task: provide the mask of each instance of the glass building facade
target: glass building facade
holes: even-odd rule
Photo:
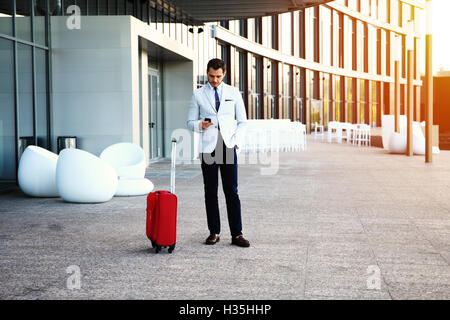
[[[381,115],[393,113],[394,98],[393,59],[393,39],[398,34],[403,40],[401,84],[401,111],[405,114],[406,94],[406,58],[405,45],[407,21],[413,20],[415,28],[415,64],[414,87],[416,101],[420,101],[420,88],[422,84],[418,71],[420,49],[420,24],[424,15],[424,1],[374,0],[338,0],[318,6],[277,15],[245,20],[248,32],[244,36],[242,30],[243,20],[229,21],[226,28],[221,25],[217,26],[245,39],[240,47],[235,45],[239,41],[226,43],[232,51],[238,51],[248,55],[252,63],[247,72],[251,77],[248,84],[251,92],[247,98],[249,118],[285,118],[305,123],[309,131],[314,121],[327,127],[329,121],[335,121],[370,124],[373,128],[381,126]],[[259,108],[269,112],[258,113],[254,104],[253,94],[255,83],[269,83],[277,85],[263,85],[264,92],[256,92],[261,97]],[[272,51],[269,55],[257,54],[269,51],[254,49],[255,42]],[[254,61],[259,58],[266,62],[260,65],[261,72],[256,73]],[[229,78],[229,84],[237,85],[239,81],[232,74]],[[415,102],[414,115],[420,114],[420,103]],[[262,33],[260,41],[253,36]],[[265,68],[270,68],[273,72],[267,73]],[[220,34],[217,41],[221,41]]]
[[[176,44],[182,50],[193,53],[192,90],[207,83],[206,64],[210,59],[218,57],[226,61],[228,66],[225,82],[239,88],[246,106],[248,119],[288,119],[305,123],[309,132],[314,122],[327,126],[330,121],[337,121],[369,124],[373,127],[381,126],[381,115],[394,113],[394,36],[402,36],[403,50],[401,64],[401,113],[405,113],[406,95],[406,58],[405,43],[408,21],[413,19],[415,27],[415,73],[414,77],[415,103],[414,109],[415,121],[420,114],[420,77],[418,65],[421,54],[420,41],[420,25],[424,15],[424,1],[392,0],[338,0],[307,9],[254,18],[212,22],[201,25],[193,20],[188,13],[173,5],[169,0],[4,0],[0,6],[0,180],[15,180],[20,155],[26,146],[32,144],[52,150],[52,123],[59,120],[51,119],[52,109],[59,109],[59,104],[54,105],[52,89],[52,47],[50,23],[53,16],[69,16],[73,14],[73,5],[78,6],[81,16],[131,16],[147,24],[151,33],[157,33]],[[164,91],[164,80],[158,80],[155,89]],[[149,49],[148,67],[159,66],[159,62],[150,59]]]
[[[49,2],[44,0],[21,0],[11,1],[2,1],[0,15],[0,169],[0,180],[15,180],[18,161],[21,154],[28,144],[37,145],[47,149],[50,149],[49,130],[50,90],[49,67],[50,63],[49,48]]]

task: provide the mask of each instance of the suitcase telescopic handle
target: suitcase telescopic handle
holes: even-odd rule
[[[171,171],[170,188],[170,192],[173,194],[175,194],[175,180],[176,162],[176,150],[177,140],[174,138],[172,138],[172,145],[171,164]]]

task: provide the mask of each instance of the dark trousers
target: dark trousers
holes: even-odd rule
[[[235,148],[227,148],[223,141],[220,132],[216,149],[211,153],[200,153],[201,161],[201,165],[203,176],[206,208],[208,228],[211,234],[220,234],[220,220],[218,200],[218,173],[220,170],[223,190],[225,195],[228,219],[230,229],[232,238],[242,234],[241,208],[240,201],[238,194],[238,170],[237,157]]]

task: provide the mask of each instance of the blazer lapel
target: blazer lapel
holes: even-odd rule
[[[215,107],[212,103],[210,96],[209,97],[207,90],[210,88],[206,87],[209,85],[207,84],[206,83],[203,87],[203,93],[205,97],[205,98],[208,102],[208,103],[214,111],[216,114],[217,112],[217,111]]]
[[[225,100],[230,97],[228,97],[228,85],[224,83],[223,86],[222,90],[222,94],[220,102],[219,111],[220,113],[221,108],[225,106]]]

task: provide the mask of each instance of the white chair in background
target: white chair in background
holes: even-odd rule
[[[324,126],[318,123],[319,122],[314,122],[314,131],[315,139],[317,136],[321,136],[323,141],[324,131]]]
[[[21,189],[27,195],[34,197],[60,197],[57,189],[55,176],[57,164],[58,155],[43,148],[36,146],[28,146],[25,150],[20,159],[18,170],[18,182]]]
[[[118,177],[118,187],[115,196],[134,196],[145,195],[149,193],[153,190],[154,186],[152,182],[145,178],[145,170],[146,166],[145,157],[145,153],[141,147],[132,143],[118,143],[108,147],[101,153],[100,158],[109,163],[116,170]]]
[[[354,128],[354,134],[353,145],[357,144],[359,146],[363,145],[370,146],[371,144],[371,129],[369,125],[365,124],[356,124]]]
[[[247,121],[244,143],[242,147],[242,152],[268,152],[291,151],[306,150],[306,127],[298,122],[293,122],[288,119],[282,119],[256,120],[252,119]]]
[[[338,142],[341,143],[344,138],[347,142],[348,143],[350,143],[353,125],[350,123],[339,123],[339,127],[340,129],[337,134],[338,134]]]
[[[338,141],[339,141],[339,137],[341,133],[340,131],[340,127],[339,122],[331,121],[328,125],[328,134],[327,139],[328,143],[334,142],[333,141],[333,139],[336,139]]]
[[[120,178],[137,179],[144,178],[146,165],[145,159],[145,155],[143,149],[139,146],[135,144],[131,143],[118,143],[110,146],[103,150],[100,156],[101,159],[107,162],[116,170],[117,174]]]
[[[56,184],[59,195],[67,202],[84,203],[99,203],[109,201],[114,195],[117,190],[118,182],[117,174],[115,170],[109,163],[90,153],[83,150],[68,148],[61,151],[58,158],[56,170]]]

